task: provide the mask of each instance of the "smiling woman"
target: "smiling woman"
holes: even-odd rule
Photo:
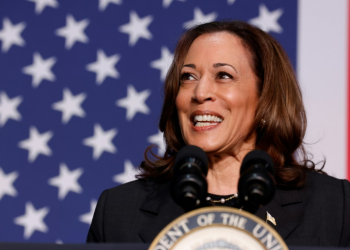
[[[208,153],[212,164],[217,164],[208,171],[208,178],[213,178],[213,182],[209,181],[209,191],[213,190],[222,194],[235,193],[238,179],[238,173],[242,159],[253,148],[266,151],[274,159],[277,184],[281,186],[294,187],[304,186],[306,179],[306,172],[310,170],[323,172],[315,169],[315,164],[308,159],[302,143],[306,129],[306,117],[301,92],[292,67],[286,53],[276,40],[263,31],[243,22],[214,22],[198,26],[186,32],[180,40],[176,49],[173,63],[169,70],[164,86],[165,96],[159,127],[164,134],[167,147],[166,154],[155,161],[149,160],[146,153],[146,162],[140,167],[144,170],[140,177],[151,177],[164,182],[172,177],[172,164],[177,153],[184,145],[191,144],[201,147]],[[195,124],[191,116],[197,113],[202,115],[214,114],[223,121],[215,127],[203,126],[203,123]],[[222,183],[227,179],[227,184],[218,187],[215,183]]]
[[[254,149],[265,150],[274,161],[277,190],[273,199],[269,204],[259,208],[255,214],[265,220],[267,210],[277,224],[275,229],[289,245],[350,246],[350,185],[348,181],[333,178],[316,169],[314,163],[309,160],[303,146],[303,140],[306,129],[306,117],[301,92],[292,67],[286,54],[277,41],[259,29],[241,21],[203,23],[187,31],[181,38],[176,48],[173,61],[165,81],[164,90],[165,96],[159,124],[159,128],[164,134],[166,149],[164,156],[158,157],[148,148],[145,153],[145,160],[140,167],[141,173],[138,180],[104,191],[99,200],[88,236],[87,242],[151,242],[160,231],[170,222],[184,213],[184,209],[174,202],[169,191],[169,184],[173,176],[173,167],[175,158],[180,150],[187,145],[194,145],[203,149],[208,156],[209,166],[207,178],[208,188],[208,198],[216,204],[235,206],[239,173],[243,158]]]

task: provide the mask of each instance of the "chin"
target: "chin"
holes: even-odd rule
[[[207,153],[211,152],[215,152],[219,150],[218,146],[210,144],[211,143],[206,142],[202,142],[197,140],[198,141],[192,141],[187,144],[192,145],[202,148],[201,149]]]

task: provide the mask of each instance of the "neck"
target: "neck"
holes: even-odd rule
[[[251,149],[249,150],[244,150],[239,153],[235,155],[208,155],[210,164],[209,166],[207,178],[208,184],[208,193],[219,195],[230,195],[238,193],[238,183],[240,176],[240,169],[242,161],[245,156]]]
[[[208,183],[208,192],[213,194],[222,195],[228,195],[232,194],[237,193],[237,189],[239,177],[239,172],[240,166],[239,162],[235,161],[229,157],[224,157],[226,158],[212,164],[208,171],[207,179]]]

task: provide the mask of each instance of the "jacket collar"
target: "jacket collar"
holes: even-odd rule
[[[176,218],[184,214],[184,210],[180,206],[175,203],[169,194],[170,192],[170,183],[161,184],[157,184],[153,182],[148,182],[147,187],[149,195],[145,199],[140,207],[140,210],[148,214],[149,222],[138,232],[144,242],[151,242],[163,228]],[[303,202],[304,190],[302,189],[295,189],[287,190],[277,189],[273,200],[265,206],[262,207],[254,214],[264,220],[266,220],[267,212],[276,219],[276,226],[269,223],[281,236],[284,240],[302,220],[305,202]]]
[[[148,194],[143,202],[140,207],[141,212],[148,214],[148,222],[139,230],[139,235],[144,242],[152,242],[153,240],[158,234],[164,228],[172,221],[183,214],[184,214],[184,210],[178,205],[174,202],[170,195],[170,183],[160,184],[153,182],[148,182]]]
[[[267,216],[267,212],[273,217],[274,217],[276,222],[276,226],[269,223],[281,236],[284,239],[296,228],[302,219],[304,210],[305,202],[303,202],[303,190],[299,189],[285,190],[277,189],[274,197],[272,201],[265,206],[261,207],[255,214],[263,220],[266,221]]]

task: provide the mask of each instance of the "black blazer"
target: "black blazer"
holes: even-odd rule
[[[265,221],[267,210],[276,220],[277,225],[275,228],[288,245],[311,246],[350,246],[350,183],[346,180],[342,180],[312,172],[308,174],[307,184],[302,188],[290,190],[278,189],[273,200],[268,204],[257,211],[256,215]],[[150,181],[138,180],[104,191],[100,196],[86,242],[143,242],[150,243],[166,225],[184,213],[183,209],[174,202],[169,194],[169,184],[157,184]]]

